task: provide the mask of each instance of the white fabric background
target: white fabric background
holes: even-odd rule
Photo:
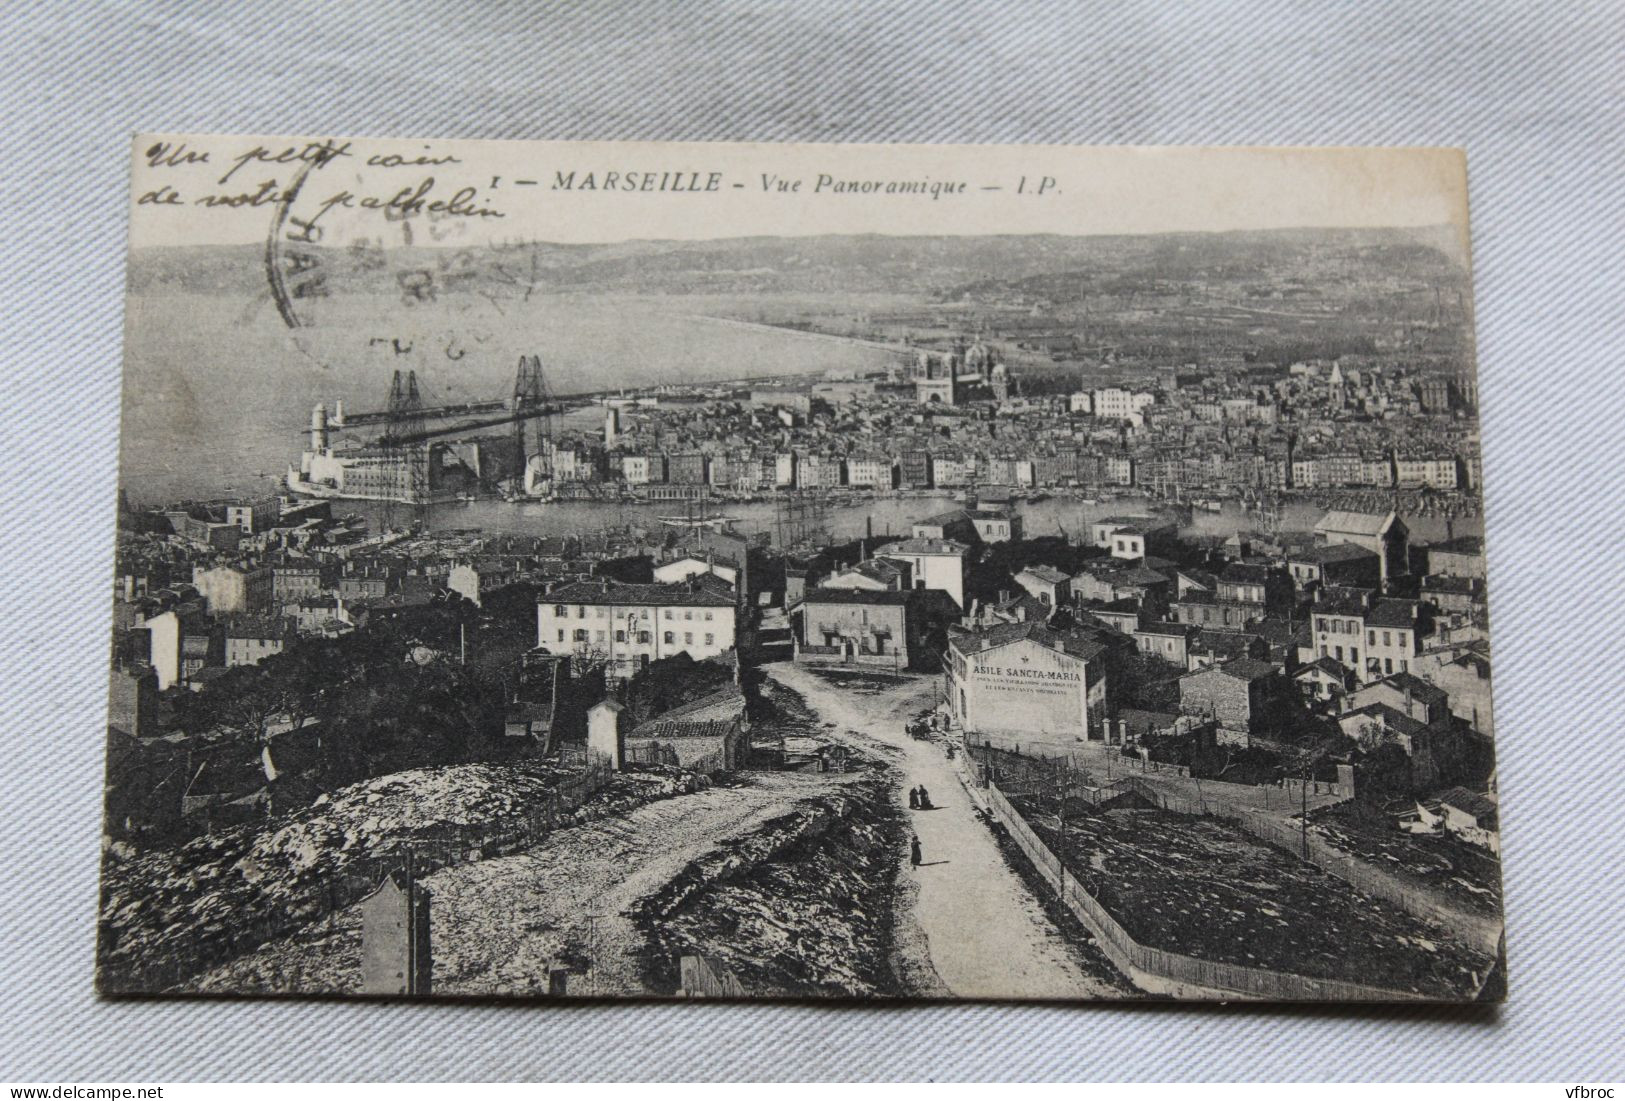
[[[3,803],[0,1077],[56,1080],[531,1077],[884,1078],[1596,1078],[1621,1071],[1621,658],[1621,195],[1623,11],[1619,4],[1221,3],[517,4],[438,1],[429,3],[8,5],[0,17],[5,141],[0,157],[4,400],[0,402],[0,668]],[[1005,1006],[948,1007],[391,1005],[302,1002],[98,1002],[91,987],[112,538],[128,137],[137,130],[339,133],[480,137],[1466,145],[1470,153],[1511,957],[1512,1001],[1501,1012]]]

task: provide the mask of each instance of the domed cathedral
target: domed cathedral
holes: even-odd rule
[[[918,400],[923,404],[936,403],[960,405],[976,402],[1005,401],[1010,393],[1011,379],[1000,355],[978,335],[974,342],[963,336],[956,338],[949,351],[940,353],[921,351],[916,359],[913,376]]]
[[[959,355],[961,369],[959,373],[963,376],[972,376],[984,381],[989,380],[997,361],[994,352],[978,335],[975,342],[964,348],[962,339]]]

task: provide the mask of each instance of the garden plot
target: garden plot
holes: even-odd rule
[[[1398,830],[1391,819],[1351,803],[1341,803],[1310,812],[1310,828],[1327,843],[1401,879],[1447,897],[1450,901],[1492,917],[1501,915],[1501,869],[1496,857],[1446,834],[1417,835]]]
[[[1056,817],[1019,798],[1012,801],[1049,848],[1062,855],[1068,870],[1137,941],[1148,946],[1205,959],[1408,991],[1434,998],[1473,997],[1493,961],[1452,938],[1447,931],[1361,893],[1307,863],[1264,844],[1223,820],[1152,810],[1115,810],[1097,814],[1082,813],[1082,804],[1070,804],[1063,845]]]

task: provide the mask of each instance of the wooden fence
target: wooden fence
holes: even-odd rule
[[[1280,1001],[1348,1001],[1385,1002],[1426,1000],[1417,993],[1201,959],[1138,943],[1073,876],[1064,874],[1062,863],[1035,834],[994,784],[986,788],[992,811],[1036,869],[1056,889],[1065,905],[1093,932],[1103,952],[1125,975],[1148,992],[1176,994],[1184,997],[1245,998]]]
[[[744,987],[731,972],[702,955],[694,954],[681,956],[679,961],[680,979],[679,995],[688,998],[724,998],[737,999],[747,996]]]
[[[1049,742],[1030,736],[992,734],[980,731],[965,734],[966,745],[973,755],[987,755],[990,762],[996,757],[1015,758],[1031,762],[1038,767],[1079,769],[1082,754],[1061,743]],[[1118,744],[1108,743],[1113,755],[1107,767],[1112,774],[1133,772],[1159,774],[1188,778],[1191,772],[1188,766],[1117,755]],[[1091,748],[1101,746],[1101,741],[1089,743]],[[1100,765],[1090,762],[1092,768],[1098,771]]]

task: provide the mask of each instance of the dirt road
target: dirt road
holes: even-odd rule
[[[530,995],[547,993],[550,967],[569,970],[569,995],[643,995],[650,993],[639,980],[637,954],[644,942],[625,912],[719,844],[749,834],[802,799],[838,788],[847,778],[836,774],[746,773],[737,784],[645,804],[624,815],[556,831],[527,852],[446,868],[422,880],[431,893],[434,993],[445,995]],[[206,975],[199,986],[214,991],[259,990],[318,993],[353,993],[360,989],[361,907],[353,906],[267,945]]]
[[[518,995],[545,993],[551,968],[568,970],[570,995],[647,995],[640,960],[648,946],[628,913],[669,883],[692,862],[755,832],[802,801],[860,782],[859,773],[745,772],[730,785],[642,805],[627,814],[557,831],[523,853],[447,868],[423,879],[433,898],[434,989],[437,994]],[[980,820],[940,745],[908,738],[903,721],[935,700],[936,682],[928,678],[853,678],[839,685],[788,662],[766,667],[773,680],[801,695],[821,739],[845,742],[885,762],[894,778],[897,806],[906,807],[906,789],[924,784],[938,809],[904,814],[925,848],[922,867],[903,866],[894,965],[905,996],[1088,998],[1115,993],[1061,937]],[[359,987],[360,909],[354,907],[218,970],[217,989],[354,991]]]
[[[628,815],[558,832],[525,853],[444,870],[425,881],[434,894],[436,923],[446,930],[435,947],[436,993],[493,994],[536,992],[545,989],[548,965],[586,964],[586,975],[572,974],[570,994],[635,996],[649,993],[639,980],[636,954],[643,941],[626,913],[634,904],[666,884],[689,863],[723,841],[748,834],[801,798],[829,790],[840,782],[834,777],[792,773],[750,773],[737,785],[644,805]]]
[[[764,667],[770,677],[800,694],[810,709],[844,735],[860,737],[883,748],[900,772],[896,798],[905,806],[907,789],[924,784],[936,809],[908,813],[923,848],[923,864],[903,871],[914,882],[913,918],[928,940],[931,964],[954,997],[1090,998],[1119,996],[1121,989],[1088,973],[1047,918],[1041,905],[1006,862],[990,830],[980,820],[941,744],[913,739],[904,731],[904,719],[935,702],[939,689],[935,678],[851,678],[844,686],[790,662]]]

